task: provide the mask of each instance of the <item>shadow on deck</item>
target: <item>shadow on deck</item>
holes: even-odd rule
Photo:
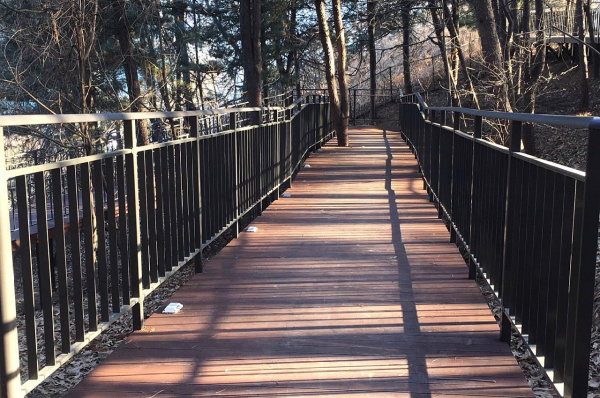
[[[144,330],[135,333],[67,396],[72,397],[170,397],[179,396],[306,397],[313,396],[423,397],[438,396],[527,397],[534,396],[507,345],[498,341],[499,329],[475,282],[467,279],[468,269],[423,189],[414,158],[397,133],[367,128],[351,130],[351,148],[336,148],[334,140],[307,160],[312,167],[301,171],[289,192],[292,196],[273,203],[252,225],[258,227],[257,233],[243,232],[207,264],[205,273],[194,276],[169,302],[182,302],[185,308],[177,315],[155,314],[148,319]]]

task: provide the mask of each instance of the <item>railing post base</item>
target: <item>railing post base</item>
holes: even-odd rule
[[[468,267],[469,271],[468,275],[468,279],[473,280],[477,279],[476,278],[477,272],[477,266],[475,262],[471,256],[469,256]]]
[[[502,310],[501,319],[500,341],[509,343],[511,339],[511,335],[512,327],[511,322],[505,310],[504,309]]]
[[[235,221],[232,226],[231,228],[232,230],[233,236],[236,240],[239,236],[239,221]]]
[[[198,273],[203,273],[204,266],[203,251],[202,249],[199,249],[199,253],[195,256],[194,260],[195,268],[195,272]]]
[[[140,330],[143,328],[144,324],[143,298],[140,297],[137,303],[132,307],[133,329],[136,330]]]

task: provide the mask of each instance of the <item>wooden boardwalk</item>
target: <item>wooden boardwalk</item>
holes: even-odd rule
[[[182,302],[185,308],[177,315],[154,314],[148,319],[144,330],[135,333],[70,393],[69,397],[346,397],[469,397],[529,397],[534,396],[508,346],[498,340],[499,329],[475,282],[467,279],[467,268],[423,189],[414,158],[397,133],[365,128],[351,131],[351,148],[338,148],[333,141],[306,161],[312,168],[302,169],[289,192],[292,196],[275,202],[251,224],[258,227],[257,233],[243,232],[208,263],[204,274],[194,276],[169,302]]]

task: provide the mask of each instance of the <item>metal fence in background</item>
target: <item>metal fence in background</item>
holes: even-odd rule
[[[353,125],[373,125],[379,122],[397,120],[397,115],[394,111],[392,115],[379,112],[382,108],[394,102],[399,96],[388,88],[384,89],[379,89],[375,90],[375,95],[371,94],[370,89],[350,89],[350,123]]]
[[[0,317],[2,323],[0,345],[0,397],[15,398],[31,390],[86,345],[125,311],[132,310],[134,329],[141,329],[144,319],[143,298],[185,264],[194,260],[197,273],[203,271],[202,249],[230,228],[237,237],[241,218],[249,213],[260,214],[266,200],[278,198],[280,186],[288,184],[311,148],[318,147],[333,136],[327,98],[318,95],[293,102],[289,97],[281,107],[226,109],[188,112],[0,117],[0,137],[5,126],[96,122],[110,119],[122,123],[124,139],[123,149],[90,156],[10,170],[6,170],[4,155],[0,150]],[[136,144],[135,121],[150,119],[183,118],[187,133],[169,141],[140,146]],[[13,263],[8,186],[15,186],[18,239]],[[35,237],[29,227],[32,207],[37,219]],[[26,341],[27,348],[19,354],[19,337]],[[47,212],[49,196],[53,201],[52,213]]]
[[[600,163],[594,158],[600,154],[600,118],[540,115],[479,111],[463,108],[427,107],[419,94],[402,97],[400,119],[403,136],[416,156],[424,181],[424,187],[439,210],[439,216],[450,223],[451,241],[464,248],[468,256],[469,276],[475,278],[477,271],[481,272],[494,290],[502,306],[501,339],[510,342],[512,325],[517,329],[560,393],[569,398],[587,398],[588,373],[598,242],[600,191]],[[588,158],[586,173],[521,153],[521,132],[524,123],[589,128]],[[482,139],[483,122],[490,119],[503,120],[511,124],[509,148]],[[474,118],[474,130],[466,133],[460,119],[466,115]]]
[[[378,112],[382,107],[391,103],[400,96],[398,92],[394,89],[392,68],[388,67],[379,71],[375,74],[374,91],[371,90],[371,79],[368,78],[348,88],[350,104],[350,123],[353,125],[373,125],[378,122],[396,120],[397,116],[386,115]]]

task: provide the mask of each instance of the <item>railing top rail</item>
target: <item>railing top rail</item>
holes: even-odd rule
[[[574,116],[539,114],[521,113],[494,111],[477,110],[469,108],[455,107],[429,107],[424,101],[422,97],[419,93],[414,93],[403,97],[413,96],[421,106],[422,110],[427,110],[453,112],[458,112],[464,115],[479,116],[487,118],[492,118],[516,121],[527,123],[532,123],[579,128],[589,128],[592,123],[596,126],[600,126],[600,117],[588,116]]]
[[[0,127],[35,125],[71,123],[136,120],[149,119],[159,119],[178,118],[194,116],[209,116],[220,115],[239,112],[250,112],[264,110],[270,111],[291,109],[293,105],[285,108],[276,106],[254,107],[228,108],[205,110],[182,111],[162,112],[118,113],[78,114],[33,115],[8,115],[0,116]]]

